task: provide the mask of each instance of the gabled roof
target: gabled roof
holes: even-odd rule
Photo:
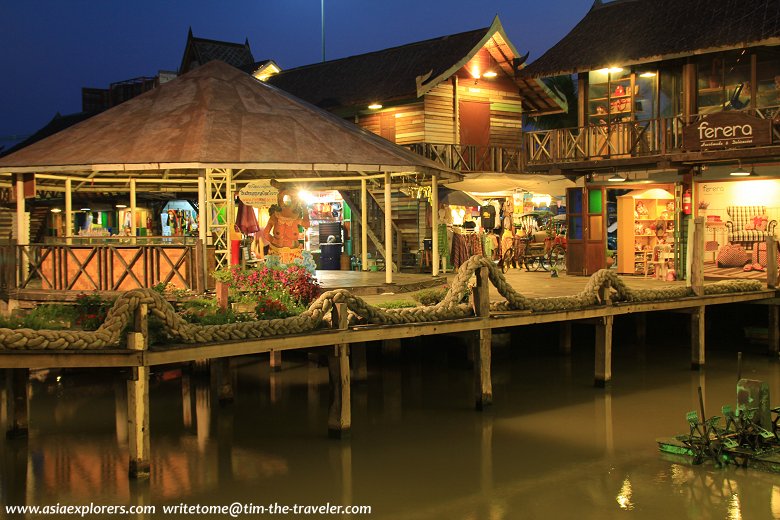
[[[521,72],[524,77],[546,77],[595,70],[606,67],[646,63],[715,51],[762,45],[780,45],[780,0],[616,0],[606,3],[596,0],[587,15],[559,42]]]
[[[405,172],[438,173],[457,178],[457,174],[421,156],[394,144],[326,111],[319,109],[218,60],[214,60],[188,73],[100,114],[0,159],[0,172],[72,172],[76,174],[92,171],[184,170],[193,168],[224,167],[270,171],[275,176],[294,176],[303,170],[310,175],[331,175],[335,172]]]
[[[357,107],[363,109],[372,102],[390,103],[415,99],[451,76],[462,67],[484,46],[510,78],[515,79],[524,101],[524,108],[530,112],[545,113],[559,112],[565,109],[565,102],[538,81],[515,78],[515,72],[523,60],[506,35],[497,16],[490,27],[441,37],[345,58],[285,70],[267,80],[272,84],[322,108]]]
[[[193,63],[197,63],[196,67],[213,60],[218,60],[243,70],[249,69],[255,64],[255,60],[250,49],[248,39],[242,44],[194,37],[190,28],[179,71],[180,75],[193,69]]]

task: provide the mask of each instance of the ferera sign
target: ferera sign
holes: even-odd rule
[[[696,122],[685,127],[683,131],[683,149],[697,151],[749,146],[760,146],[772,144],[771,121],[759,118],[739,112],[722,112],[703,116]]]

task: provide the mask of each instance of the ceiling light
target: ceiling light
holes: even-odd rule
[[[494,71],[486,71],[483,75],[483,77],[488,78],[495,78],[497,75],[498,74]]]
[[[618,73],[623,71],[623,68],[621,67],[611,67],[607,69],[607,72],[612,73]]]
[[[750,176],[751,172],[743,168],[740,161],[739,163],[738,161],[738,167],[730,172],[730,176],[736,176],[741,177]]]
[[[122,209],[128,207],[124,204],[116,204],[115,207],[119,209]]]
[[[654,72],[645,72],[640,74],[640,77],[647,78],[656,76],[656,73]]]
[[[80,211],[88,212],[92,210],[91,209],[87,207],[83,207],[85,208],[80,208]]]
[[[480,72],[478,67],[477,66],[473,66],[471,70],[471,74],[474,79],[479,79],[480,77]]]
[[[377,110],[383,108],[383,105],[378,103],[373,103],[369,105],[368,104],[368,108],[372,110]]]
[[[51,211],[53,213],[61,213],[62,211],[62,209],[58,208],[51,208],[50,212]]]
[[[616,173],[611,177],[607,179],[609,183],[610,182],[624,182],[626,179],[618,174]]]

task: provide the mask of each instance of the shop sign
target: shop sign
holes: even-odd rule
[[[757,146],[768,145],[772,143],[771,121],[738,112],[721,112],[704,116],[697,122],[687,126],[683,129],[683,148],[687,150],[707,150],[747,146]]]
[[[254,207],[269,207],[277,202],[278,190],[267,181],[252,181],[243,187],[239,192],[239,199],[245,204]]]

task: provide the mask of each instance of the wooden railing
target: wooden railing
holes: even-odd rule
[[[400,269],[403,264],[403,239],[402,232],[394,222],[392,222],[393,245],[395,258],[388,261],[385,249],[385,229],[384,225],[385,213],[381,205],[376,199],[371,191],[367,191],[368,195],[367,200],[367,218],[368,228],[367,233],[369,238],[374,245],[376,251],[385,259],[386,265],[390,265],[394,264],[396,269]],[[341,191],[342,195],[352,210],[358,222],[360,221],[361,193],[358,189],[350,191]]]
[[[69,290],[88,291],[123,291],[139,288],[150,288],[160,283],[171,284],[179,289],[200,290],[199,275],[202,252],[196,252],[198,245],[83,245],[61,244],[33,244],[15,247],[15,278],[18,282],[18,289]]]
[[[455,171],[466,172],[520,173],[522,169],[521,159],[523,155],[521,147],[480,146],[453,144],[421,143],[415,143],[404,146],[414,152]]]
[[[682,116],[591,125],[583,127],[533,131],[523,132],[524,165],[574,162],[598,159],[651,156],[683,151],[682,139],[683,129],[688,125],[696,125],[700,119],[699,114],[686,118]],[[780,114],[780,106],[744,111],[759,118],[777,121]],[[780,141],[780,125],[774,124],[772,128],[774,142]]]

